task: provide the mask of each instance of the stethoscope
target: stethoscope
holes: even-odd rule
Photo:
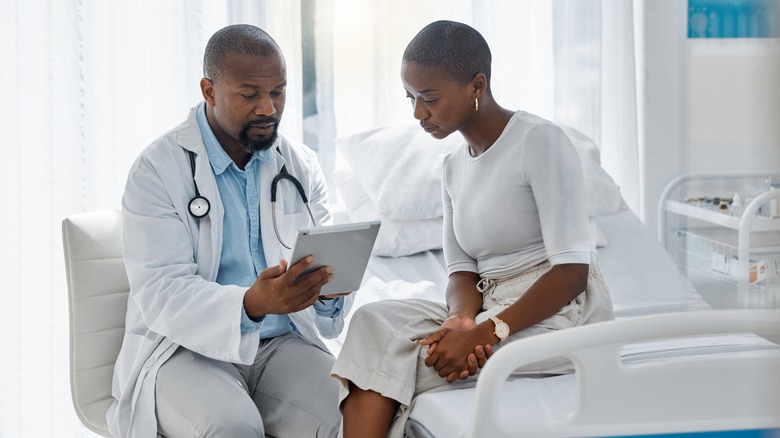
[[[317,223],[310,208],[308,199],[302,185],[299,180],[289,173],[286,169],[286,165],[283,165],[279,173],[273,179],[271,185],[271,196],[273,227],[277,238],[281,245],[288,249],[292,249],[283,240],[278,230],[276,215],[276,204],[277,184],[283,179],[287,179],[294,185],[302,200],[308,212],[312,224],[317,225]],[[189,157],[195,191],[195,196],[190,201],[188,207],[190,214],[197,219],[204,217],[210,213],[210,201],[200,194],[195,177],[195,152],[187,150]],[[276,151],[281,154],[278,146]]]

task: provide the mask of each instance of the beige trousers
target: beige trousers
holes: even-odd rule
[[[447,383],[435,370],[425,365],[426,351],[417,342],[439,328],[447,317],[446,305],[433,301],[411,300],[387,300],[368,304],[357,309],[353,315],[344,344],[331,373],[341,382],[339,404],[347,397],[350,381],[361,389],[374,391],[399,402],[401,408],[388,436],[402,436],[407,411],[415,396],[425,391],[446,389]],[[505,343],[520,338],[595,322],[613,319],[611,298],[594,256],[590,266],[587,289],[552,316],[533,326],[512,335]],[[481,281],[478,286],[483,294],[483,310],[475,319],[479,323],[500,312],[513,303],[528,290],[533,283],[552,267],[546,262],[520,274],[503,279]],[[559,374],[571,372],[571,364],[567,359],[559,358],[531,364],[518,370],[518,374]],[[469,385],[468,381],[455,384],[459,388]],[[474,376],[469,379],[473,385],[476,380]]]

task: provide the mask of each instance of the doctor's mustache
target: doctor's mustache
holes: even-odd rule
[[[278,118],[272,117],[262,117],[251,121],[247,122],[242,126],[242,130],[245,130],[257,125],[266,125],[273,124],[274,126],[278,126],[279,122]]]
[[[277,138],[278,134],[279,119],[274,117],[264,116],[244,124],[239,134],[239,139],[243,150],[250,153],[266,150],[273,146]],[[270,134],[256,139],[251,139],[249,135],[249,130],[254,126],[274,125]]]

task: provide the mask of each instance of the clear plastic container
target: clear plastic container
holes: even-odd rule
[[[774,198],[769,201],[768,216],[772,218],[780,218],[780,199]],[[766,190],[780,190],[780,179],[771,176],[766,178]]]

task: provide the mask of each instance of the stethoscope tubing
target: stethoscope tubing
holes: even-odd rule
[[[295,187],[307,211],[312,224],[317,227],[317,223],[311,210],[308,198],[299,180],[289,173],[286,169],[286,165],[283,165],[280,171],[273,179],[271,185],[272,220],[275,234],[280,244],[287,249],[292,249],[284,241],[279,233],[276,214],[276,203],[277,187],[279,182],[284,179],[290,181]],[[210,203],[207,198],[201,196],[195,178],[195,152],[187,150],[189,156],[195,193],[195,197],[190,200],[189,207],[190,214],[197,219],[204,217],[210,212]],[[277,146],[277,153],[279,151]]]
[[[279,173],[273,178],[271,185],[271,193],[272,215],[274,230],[277,238],[282,246],[288,249],[292,249],[283,240],[278,230],[276,215],[276,204],[277,188],[278,184],[281,180],[286,179],[294,185],[301,198],[303,203],[307,210],[312,223],[316,225],[313,214],[310,208],[309,201],[299,180],[287,172],[286,165],[283,165]]]
[[[282,238],[278,230],[277,222],[276,217],[276,201],[272,201],[272,213],[273,225],[276,236],[280,244],[287,249],[290,250],[293,249],[285,243]],[[308,201],[303,203],[306,208],[310,218],[312,224],[317,225],[315,220]]]

